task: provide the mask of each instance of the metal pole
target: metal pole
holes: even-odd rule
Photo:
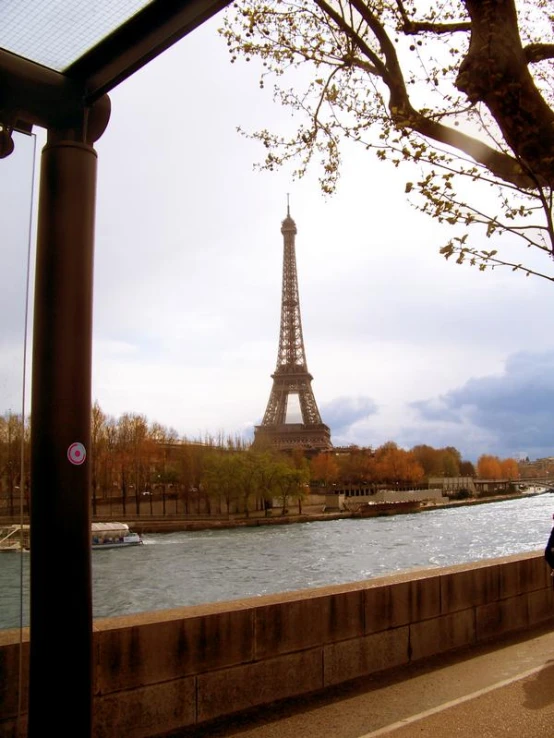
[[[31,567],[29,713],[28,737],[36,738],[53,726],[57,736],[90,737],[92,721],[92,632],[90,472],[91,378],[93,254],[97,154],[91,145],[49,132],[49,139],[43,151],[40,188],[33,340],[31,459]]]

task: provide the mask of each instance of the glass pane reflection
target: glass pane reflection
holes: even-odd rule
[[[152,2],[151,0],[63,0],[8,0],[0,4],[0,47],[50,68],[61,72],[115,30]]]
[[[26,353],[25,343],[27,283],[31,284],[32,275],[28,273],[31,236],[35,155],[36,145],[34,136],[14,134],[15,150],[10,156],[0,161],[0,433],[0,528],[13,524],[18,524],[27,511],[29,472],[28,423],[21,420],[27,413],[29,374],[24,371],[25,358],[30,356],[31,338],[29,325]],[[29,555],[10,551],[1,554],[0,579],[0,628],[14,628],[28,624],[29,600]],[[31,261],[35,259],[33,247]]]

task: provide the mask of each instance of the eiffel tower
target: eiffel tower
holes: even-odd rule
[[[287,215],[281,226],[284,243],[281,315],[279,345],[276,369],[272,376],[273,384],[268,403],[261,425],[255,427],[254,445],[267,445],[280,450],[290,450],[298,448],[314,452],[331,448],[330,429],[322,421],[311,386],[312,377],[307,368],[301,321],[295,250],[296,225],[290,214],[290,208],[287,202]],[[286,422],[288,402],[291,395],[297,395],[303,422]]]

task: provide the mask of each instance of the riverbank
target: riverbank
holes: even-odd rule
[[[311,507],[307,506],[302,513],[289,514],[283,515],[277,510],[274,515],[267,516],[262,512],[252,512],[248,518],[238,515],[222,518],[162,518],[156,517],[148,518],[129,515],[125,516],[125,522],[129,524],[131,528],[139,534],[210,530],[282,525],[320,521],[329,521],[357,517],[351,512],[321,512],[321,505]],[[525,492],[436,503],[422,504],[419,509],[406,512],[401,510],[391,514],[398,515],[420,513],[456,507],[478,505],[537,496],[550,493],[545,492]]]
[[[321,505],[305,505],[302,513],[289,513],[285,515],[275,508],[272,515],[266,516],[263,511],[253,511],[248,518],[238,513],[228,517],[178,516],[174,515],[164,516],[136,516],[131,513],[124,515],[120,513],[111,516],[93,517],[93,522],[105,522],[111,520],[125,521],[138,534],[159,533],[170,533],[174,532],[284,525],[321,521],[329,521],[356,517],[355,513],[335,511],[322,512]],[[387,515],[400,515],[426,512],[455,507],[478,505],[550,494],[548,490],[540,492],[522,492],[510,494],[451,501],[423,503],[419,509],[407,511],[400,509],[392,513],[387,511]],[[19,523],[19,518],[0,515],[0,525]],[[26,518],[23,523],[29,523]]]

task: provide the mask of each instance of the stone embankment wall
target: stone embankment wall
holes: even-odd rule
[[[445,500],[442,490],[434,489],[426,490],[408,490],[397,492],[394,490],[383,490],[377,493],[373,496],[366,499],[369,501],[374,501],[379,502],[384,501],[388,502],[407,501],[414,501],[439,503]]]
[[[553,619],[554,601],[552,578],[540,552],[439,569],[420,570],[349,584],[237,601],[98,620],[94,624],[94,690],[95,738],[147,738],[290,697],[298,696],[442,653],[492,640],[510,632],[526,629]],[[0,738],[15,737],[17,705],[19,631],[0,631]],[[28,656],[28,632],[23,633],[24,665]],[[27,698],[25,669],[23,677],[23,707]],[[67,709],[60,694],[60,710]]]

